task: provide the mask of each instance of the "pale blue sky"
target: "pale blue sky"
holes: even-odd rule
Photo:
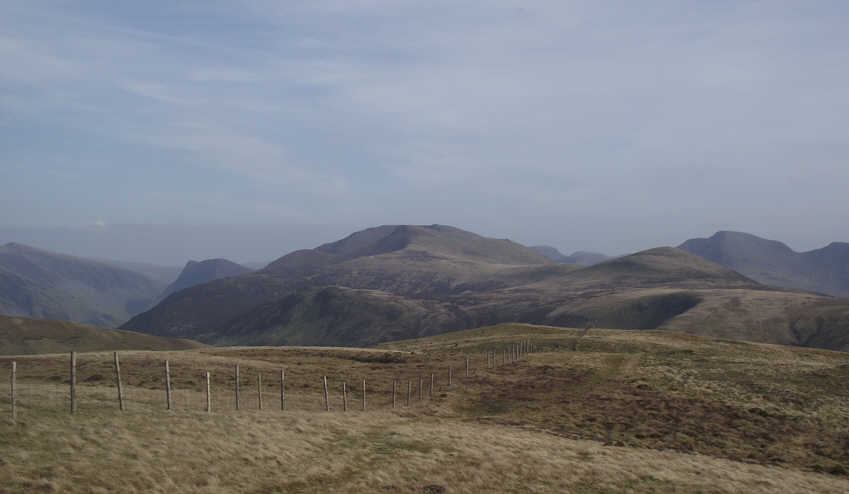
[[[624,253],[732,228],[782,240],[799,249],[815,248],[833,240],[848,240],[849,194],[849,17],[845,1],[473,2],[350,0],[346,1],[146,2],[3,2],[0,18],[0,242],[32,239],[21,232],[70,227],[81,236],[95,224],[114,231],[103,250],[120,249],[111,257],[177,263],[186,257],[270,258],[369,226],[391,223],[442,223],[531,244]],[[145,225],[139,229],[185,245],[170,255],[128,251],[116,240],[133,227],[114,225]],[[175,233],[183,225],[206,229],[202,250]],[[246,234],[245,243],[263,242],[263,250],[231,242],[234,227],[255,232],[273,228],[275,235]],[[60,234],[40,246],[89,254],[82,246],[63,246]]]

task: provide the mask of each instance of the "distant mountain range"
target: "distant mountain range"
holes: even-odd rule
[[[783,244],[742,233],[720,232],[710,238],[685,241],[679,249],[664,247],[603,261],[600,254],[576,253],[568,257],[549,247],[526,247],[506,239],[487,238],[446,225],[386,225],[356,232],[338,241],[288,254],[255,271],[223,259],[189,262],[167,288],[164,283],[174,269],[135,263],[141,274],[107,263],[53,253],[14,243],[0,247],[0,314],[76,321],[100,326],[121,328],[172,338],[188,338],[213,344],[290,344],[363,345],[503,322],[522,322],[568,326],[594,325],[611,328],[676,330],[709,336],[849,350],[849,301],[810,292],[849,297],[849,244],[836,243],[815,251],[796,253]]]
[[[359,231],[339,241],[285,255],[258,271],[202,284],[174,293],[153,308],[131,319],[123,328],[171,337],[184,337],[215,344],[290,344],[365,345],[393,339],[414,337],[502,322],[523,322],[570,326],[593,324],[603,327],[634,329],[667,329],[719,337],[843,349],[849,348],[849,301],[767,287],[726,267],[680,249],[668,248],[653,249],[586,267],[554,262],[538,251],[507,240],[487,238],[449,226],[390,225]]]
[[[161,289],[160,285],[143,275],[104,263],[46,251],[15,243],[0,246],[0,314],[67,320],[107,327],[114,327],[126,321],[131,316],[148,308],[154,303]]]
[[[739,272],[766,285],[822,293],[840,297],[849,298],[849,243],[835,242],[823,248],[801,253],[794,251],[783,243],[740,232],[721,231],[708,238],[689,239],[678,247]]]
[[[610,257],[601,253],[582,251],[577,251],[570,255],[564,255],[559,250],[554,247],[548,246],[532,246],[531,248],[542,254],[552,261],[558,263],[572,264],[585,266],[589,266],[603,262],[610,259]]]
[[[248,273],[254,270],[225,259],[209,259],[198,262],[189,260],[175,281],[168,286],[162,294],[161,298],[165,298],[175,292],[197,285],[223,278],[235,276]]]

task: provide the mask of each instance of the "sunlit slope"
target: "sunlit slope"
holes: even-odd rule
[[[108,329],[64,321],[7,316],[0,316],[0,355],[38,354],[74,351],[86,352],[108,350],[177,350],[202,347],[203,345],[189,340],[164,338],[130,331]]]
[[[849,355],[837,352],[714,340],[676,333],[571,329],[509,324],[387,344],[378,349],[308,348],[208,348],[179,352],[121,352],[126,411],[118,412],[110,352],[78,355],[78,414],[68,414],[67,355],[18,357],[18,426],[0,421],[0,484],[13,493],[37,490],[64,492],[114,491],[131,492],[484,492],[497,485],[500,492],[845,492],[849,487],[849,436],[845,431]],[[163,360],[169,359],[175,411],[165,412]],[[512,362],[502,362],[505,349],[525,341],[538,350]],[[212,372],[212,414],[205,413],[204,373]],[[233,365],[240,365],[241,410],[235,411]],[[286,411],[280,411],[279,370],[286,371]],[[263,375],[264,410],[257,410],[257,375]],[[331,412],[324,412],[323,376],[327,376]],[[361,381],[367,382],[367,411],[361,411]],[[8,360],[0,358],[0,380],[8,380]],[[342,383],[347,382],[349,412],[343,412]],[[392,381],[397,381],[397,408],[392,410]],[[497,365],[488,368],[485,352],[494,352]],[[8,397],[0,394],[0,411],[8,412]],[[448,387],[448,368],[453,369],[453,384]],[[465,358],[469,358],[470,376],[465,376]]]

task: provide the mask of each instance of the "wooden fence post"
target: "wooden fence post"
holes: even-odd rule
[[[281,410],[285,410],[285,374],[284,369],[281,369],[280,374],[280,396]]]
[[[71,412],[73,414],[77,412],[76,395],[76,353],[73,351],[71,351],[70,356],[70,390]]]
[[[465,373],[465,377],[469,377],[469,358],[467,355],[466,360]]]
[[[392,395],[392,408],[395,409],[396,407],[396,394],[397,380],[393,378]]]
[[[206,373],[206,399],[207,405],[206,409],[207,413],[211,413],[212,409],[211,387],[210,380],[210,373],[208,370]]]
[[[418,396],[418,401],[422,401],[423,397],[423,380],[422,376],[419,376]]]
[[[364,378],[362,381],[362,410],[365,411],[366,409],[366,381]]]
[[[170,375],[170,369],[168,360],[165,360],[165,367],[166,389],[166,397],[167,409],[168,411],[172,410],[171,384]]]
[[[10,396],[11,410],[12,422],[15,423],[17,414],[16,411],[16,396],[15,391],[16,369],[16,361],[12,361],[11,364],[10,389]]]
[[[343,380],[342,387],[343,407],[343,411],[346,412],[348,408],[347,405],[346,383]]]
[[[114,366],[116,375],[117,389],[118,396],[119,406],[120,411],[125,411],[121,380],[120,371],[120,367],[118,353],[117,351],[113,353],[114,359]]]
[[[431,373],[430,385],[429,392],[429,398],[431,399],[433,398],[433,394],[434,384],[435,378],[433,373]]]
[[[258,401],[258,410],[262,410],[263,406],[262,397],[262,377],[261,373],[258,373],[257,378]]]
[[[329,403],[329,398],[327,384],[327,380],[326,376],[323,376],[324,395],[325,399],[325,410],[328,411],[330,410]]]
[[[237,363],[234,367],[235,392],[235,409],[238,410],[240,409],[240,381],[239,366]]]

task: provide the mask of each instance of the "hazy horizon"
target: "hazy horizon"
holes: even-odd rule
[[[5,3],[0,27],[0,243],[15,241],[82,256],[181,265],[188,259],[226,257],[239,262],[262,262],[381,224],[444,224],[529,245],[552,245],[567,254],[579,249],[618,255],[734,229],[781,241],[800,252],[847,240],[849,125],[848,7],[844,3],[757,2],[431,2],[359,0],[298,2]]]
[[[213,258],[224,258],[240,263],[266,263],[298,249],[310,249],[342,238],[361,229],[380,225],[366,225],[348,230],[338,227],[325,226],[223,225],[90,225],[83,227],[40,228],[24,227],[0,227],[0,245],[16,242],[51,251],[94,259],[147,263],[156,265],[180,267],[190,260],[198,261]],[[714,231],[666,242],[648,243],[632,250],[603,250],[578,245],[562,246],[527,240],[508,235],[471,231],[491,238],[507,238],[527,246],[545,245],[554,247],[567,255],[580,251],[598,252],[610,256],[620,256],[655,247],[676,246],[691,238],[710,237]],[[803,249],[780,239],[766,236],[766,239],[782,241],[798,252],[820,248],[840,239],[832,239]],[[462,225],[450,225],[465,229]]]

